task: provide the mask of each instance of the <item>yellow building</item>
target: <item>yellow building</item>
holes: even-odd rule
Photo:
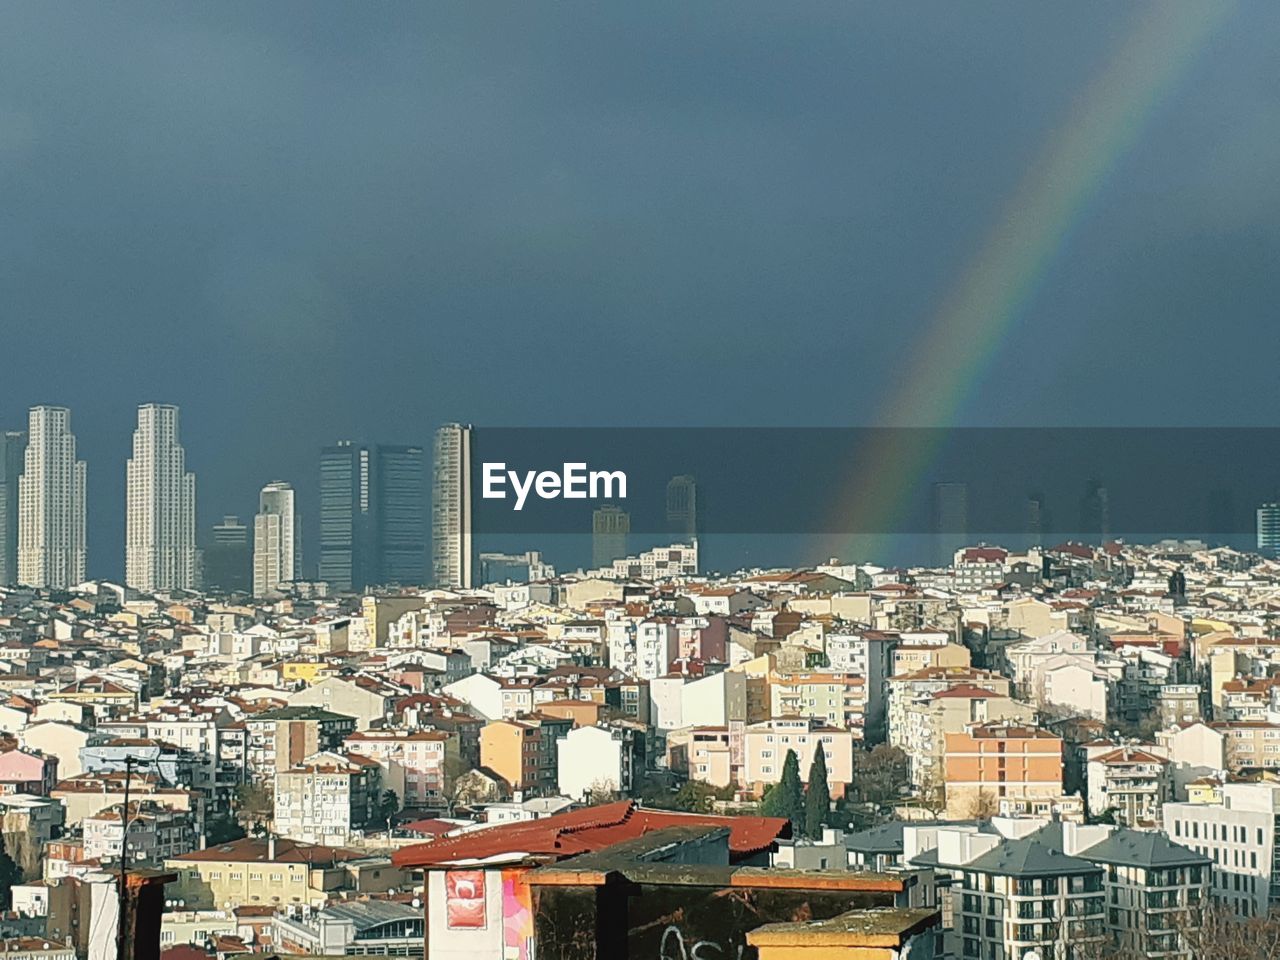
[[[334,674],[334,667],[327,662],[308,659],[283,660],[279,665],[282,682],[293,684],[300,681],[308,686]]]
[[[386,857],[377,858],[356,850],[313,845],[272,837],[263,839],[245,838],[170,859],[164,865],[179,878],[166,886],[165,898],[184,901],[187,909],[232,908],[250,904],[308,904],[319,909],[334,891],[346,889],[367,893],[381,892],[404,885],[406,873],[392,866]]]

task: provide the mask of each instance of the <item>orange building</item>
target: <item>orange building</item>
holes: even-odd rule
[[[986,817],[998,812],[1001,800],[1029,800],[1054,798],[1062,795],[1063,741],[1047,731],[1019,724],[991,723],[970,725],[963,733],[946,733],[944,762],[947,816],[955,818]]]

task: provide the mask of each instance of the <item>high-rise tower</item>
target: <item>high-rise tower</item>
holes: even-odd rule
[[[177,406],[166,404],[139,405],[137,425],[133,435],[133,452],[126,469],[126,585],[145,592],[176,589],[190,590],[196,588],[196,483],[194,474],[186,471],[184,450],[179,441],[179,411]]]
[[[472,426],[453,423],[441,427],[436,431],[433,455],[432,529],[432,580],[436,586],[469,589],[472,585],[471,451]]]
[[[11,585],[18,582],[17,548],[18,544],[18,480],[22,473],[27,440],[26,432],[15,431],[0,433],[0,585]]]
[[[265,596],[284,584],[300,579],[301,567],[301,527],[295,506],[295,493],[290,484],[278,481],[267,484],[260,493],[259,511],[255,518],[254,531],[253,589],[255,596]]]
[[[28,443],[25,451],[23,473],[19,481],[18,578],[23,585],[45,588],[68,588],[85,579],[85,492],[86,470],[84,462],[76,460],[76,440],[70,429],[70,411],[64,407],[38,406],[31,409],[29,415]]]

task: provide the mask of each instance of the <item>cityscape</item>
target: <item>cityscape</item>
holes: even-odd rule
[[[645,891],[618,928],[598,916],[593,950],[674,956],[695,936],[706,952],[778,957],[821,943],[825,955],[944,958],[1264,956],[1241,946],[1274,937],[1280,893],[1280,505],[1258,504],[1252,550],[1191,539],[1038,542],[1021,548],[963,540],[967,485],[934,483],[939,563],[904,567],[837,557],[815,566],[704,571],[697,476],[673,475],[662,492],[671,540],[630,554],[627,500],[579,506],[591,532],[590,564],[559,572],[538,551],[482,552],[472,529],[480,427],[442,424],[429,447],[338,441],[317,451],[319,502],[304,505],[289,480],[265,482],[252,520],[226,515],[197,536],[197,478],[184,453],[177,405],[141,404],[126,470],[124,582],[85,578],[86,482],[67,407],[31,407],[26,431],[5,432],[0,483],[0,685],[0,767],[6,936],[51,944],[30,956],[95,956],[91,930],[117,916],[116,887],[126,878],[139,891],[126,929],[141,939],[146,885],[156,886],[147,920],[164,950],[320,955],[579,957],[565,911],[616,911],[606,878],[616,874]],[[731,888],[779,897],[727,913],[715,904]],[[1092,482],[1080,509],[1107,525],[1107,490]],[[307,556],[301,534],[304,511],[318,512],[320,541]],[[653,926],[671,897],[686,905],[661,930]]]
[[[1280,337],[1280,4],[1248,0],[1014,0],[525,2],[144,0],[79,4],[0,2],[0,960],[1280,960]]]

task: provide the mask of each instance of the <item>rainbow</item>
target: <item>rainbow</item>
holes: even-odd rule
[[[1206,42],[1235,9],[1235,0],[1196,0],[1146,5],[1107,62],[1074,103],[1069,116],[1055,130],[1013,193],[956,285],[944,296],[882,407],[878,423],[890,427],[948,427],[953,425],[1014,324],[1019,320],[1070,233],[1119,160],[1129,151],[1163,99],[1171,93]],[[840,493],[832,529],[843,531],[889,530],[928,473],[940,431],[889,430],[877,432],[878,439],[860,456],[865,464]],[[880,536],[838,536],[823,555],[873,560]],[[849,547],[856,546],[861,556],[849,556]]]

